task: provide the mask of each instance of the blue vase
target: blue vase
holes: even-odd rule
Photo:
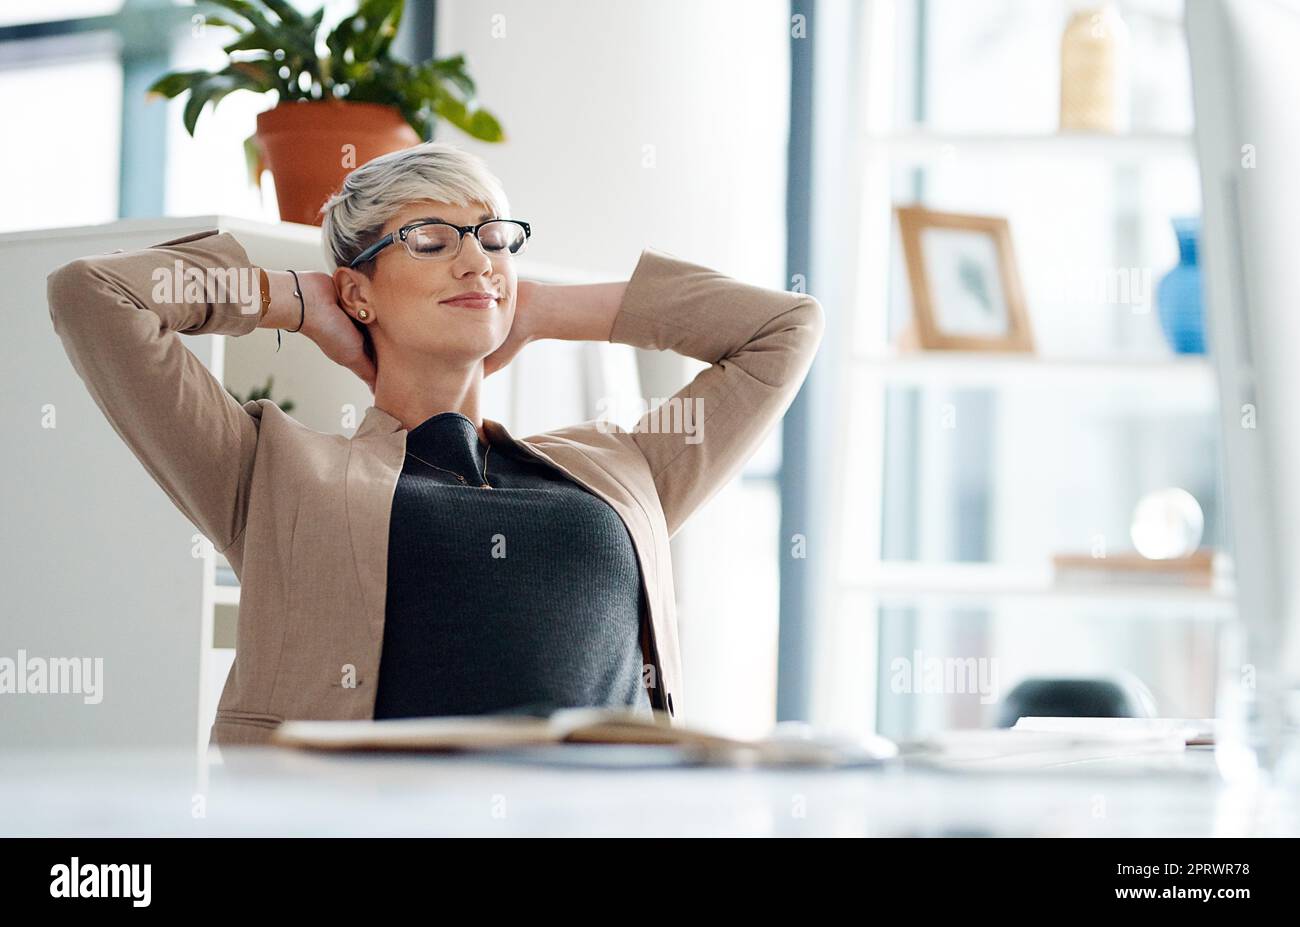
[[[1202,296],[1201,273],[1197,258],[1197,244],[1200,232],[1200,217],[1173,218],[1172,223],[1179,247],[1179,263],[1162,278],[1157,288],[1157,299],[1160,322],[1167,340],[1174,351],[1181,354],[1205,354],[1205,327]]]

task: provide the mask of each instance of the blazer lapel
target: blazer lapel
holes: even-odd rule
[[[403,463],[405,435],[397,418],[372,405],[367,411],[350,444],[346,473],[348,532],[367,625],[373,640],[382,640],[386,604],[387,558],[392,500]]]

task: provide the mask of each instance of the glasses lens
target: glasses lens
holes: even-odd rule
[[[458,232],[451,226],[432,224],[416,227],[408,232],[406,242],[409,251],[414,257],[428,259],[447,258],[456,254],[458,243]]]
[[[478,238],[484,251],[490,253],[518,254],[527,242],[523,227],[516,222],[501,220],[488,222],[479,229]]]

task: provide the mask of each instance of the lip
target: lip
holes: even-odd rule
[[[470,291],[441,301],[442,304],[478,309],[490,309],[498,302],[497,297],[490,293],[481,291]]]

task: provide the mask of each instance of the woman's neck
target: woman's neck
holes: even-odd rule
[[[416,366],[391,364],[387,366],[380,364],[376,382],[374,405],[392,415],[409,431],[434,415],[444,412],[457,412],[467,417],[474,425],[482,440],[487,441],[480,413],[480,399],[483,366],[481,359],[464,368],[432,364]]]

